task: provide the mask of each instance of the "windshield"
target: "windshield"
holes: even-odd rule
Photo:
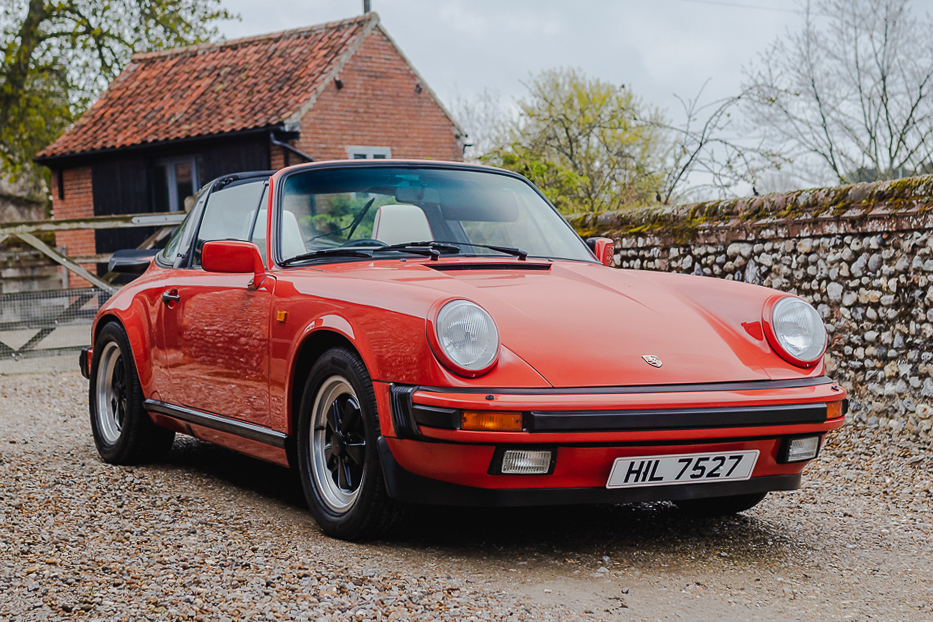
[[[292,174],[285,180],[280,220],[280,259],[284,261],[313,253],[315,257],[366,257],[373,253],[405,253],[408,244],[438,241],[446,245],[432,245],[441,254],[508,256],[507,252],[493,248],[517,249],[531,257],[594,261],[585,245],[553,208],[528,184],[516,178],[491,172],[423,168],[359,167],[355,168],[312,170]]]

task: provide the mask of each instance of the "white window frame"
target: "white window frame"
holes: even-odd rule
[[[347,146],[346,148],[348,159],[391,159],[391,147],[363,146]],[[363,158],[356,158],[361,155]]]
[[[156,167],[166,166],[167,176],[166,181],[169,190],[168,194],[169,212],[177,212],[182,210],[183,206],[179,205],[176,189],[177,185],[176,172],[175,165],[181,163],[188,163],[191,165],[192,175],[193,194],[196,195],[201,186],[199,176],[197,155],[166,159],[160,159],[155,162]]]

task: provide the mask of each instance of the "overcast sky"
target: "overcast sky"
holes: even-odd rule
[[[738,93],[742,68],[765,46],[790,28],[796,29],[802,20],[791,1],[779,0],[372,0],[372,6],[389,32],[432,88],[447,102],[456,93],[466,97],[490,87],[507,97],[523,94],[522,82],[532,73],[552,67],[578,67],[591,76],[627,85],[649,102],[673,110],[678,106],[673,93],[692,98],[707,79],[711,80],[706,92],[711,99]],[[362,0],[278,0],[260,3],[253,0],[223,0],[225,8],[241,15],[243,21],[226,23],[222,28],[227,38],[236,38],[346,18],[362,12]]]
[[[455,96],[469,100],[487,88],[500,94],[504,103],[524,93],[523,80],[545,68],[578,67],[589,76],[628,86],[647,103],[663,108],[676,125],[684,118],[674,93],[686,99],[695,97],[705,81],[710,80],[702,99],[704,103],[739,93],[743,69],[779,37],[802,28],[801,2],[790,0],[371,0],[372,9],[378,12],[384,26],[432,88],[449,107]],[[221,26],[226,38],[237,38],[347,18],[362,13],[362,0],[222,0],[225,7],[243,18]],[[933,11],[933,0],[913,0],[913,11],[919,17]]]
[[[372,9],[379,13],[381,21],[431,87],[447,102],[456,94],[468,97],[489,87],[507,98],[524,93],[521,82],[540,70],[557,67],[578,67],[591,76],[626,85],[647,101],[676,113],[679,105],[672,94],[693,98],[706,80],[710,80],[703,100],[738,94],[743,68],[775,39],[801,26],[803,19],[795,0],[371,0]],[[242,20],[225,23],[221,30],[231,39],[348,18],[362,12],[362,0],[221,0],[227,9],[242,16]],[[914,11],[918,16],[933,9],[933,0],[913,0]]]

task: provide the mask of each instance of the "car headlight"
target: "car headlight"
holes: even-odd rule
[[[499,353],[499,337],[496,325],[491,316],[483,309],[474,303],[464,300],[452,300],[443,305],[438,312],[434,322],[432,343],[440,361],[457,374],[469,377],[476,377],[489,371],[497,361]]]
[[[789,296],[781,296],[766,306],[765,323],[769,340],[772,346],[781,357],[795,365],[807,368],[814,366],[823,356],[826,346],[826,331],[820,315],[812,306],[800,298]],[[770,315],[767,311],[770,306]]]

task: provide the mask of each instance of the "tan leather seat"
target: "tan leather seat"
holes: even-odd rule
[[[434,238],[427,219],[423,211],[415,205],[404,204],[383,205],[376,212],[373,228],[373,238],[389,245],[433,240]]]
[[[292,211],[283,210],[281,248],[283,258],[290,258],[305,253],[306,249],[297,219]],[[259,246],[263,255],[265,251],[266,226],[267,222],[267,209],[260,209],[251,240]]]

